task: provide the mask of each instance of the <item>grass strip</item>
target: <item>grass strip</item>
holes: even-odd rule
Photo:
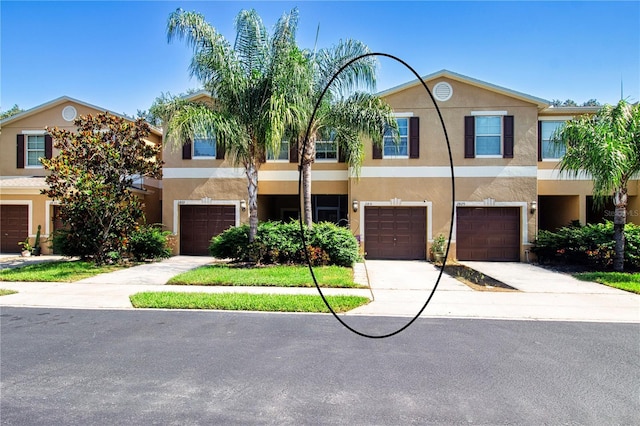
[[[236,293],[196,293],[174,292],[142,292],[130,296],[130,301],[135,308],[186,309],[205,309],[282,312],[301,312],[328,313],[329,311],[319,295],[264,294]],[[370,302],[367,297],[345,295],[325,296],[336,313],[345,312]]]
[[[103,273],[118,270],[127,266],[119,265],[110,265],[96,266],[90,262],[80,261],[61,261],[59,262],[50,262],[27,265],[15,268],[10,268],[0,271],[0,281],[16,281],[39,282],[71,282],[90,277]]]
[[[640,294],[640,273],[610,272],[587,272],[574,274],[575,278],[585,281],[590,281],[595,282],[623,290],[635,293]]]
[[[297,266],[285,265],[254,267],[242,267],[230,265],[219,265],[208,265],[185,272],[170,279],[167,284],[186,285],[244,286],[306,287],[313,287],[314,284],[307,266]],[[335,266],[314,267],[314,273],[318,282],[321,287],[346,288],[367,288],[353,282],[353,274],[350,268]]]
[[[0,296],[9,295],[18,293],[17,291],[8,289],[0,289]]]

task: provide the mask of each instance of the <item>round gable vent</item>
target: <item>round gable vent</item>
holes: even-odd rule
[[[445,82],[439,82],[434,86],[433,90],[433,94],[436,99],[443,102],[449,100],[452,95],[452,88],[450,84]]]
[[[73,121],[76,118],[77,114],[75,107],[71,106],[67,106],[63,108],[62,112],[62,116],[64,120],[69,122]]]

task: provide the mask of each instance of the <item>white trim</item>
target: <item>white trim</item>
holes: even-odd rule
[[[28,235],[30,238],[33,237],[35,238],[35,234],[31,234],[33,227],[33,200],[0,200],[0,205],[28,205]]]
[[[453,91],[452,87],[448,82],[444,81],[440,81],[434,85],[432,91],[435,99],[442,102],[446,102],[447,101],[452,97]],[[445,87],[445,90],[448,90],[448,93],[443,97],[438,96],[439,87]]]
[[[489,199],[484,201],[456,201],[455,204],[456,207],[454,213],[454,224],[451,242],[456,242],[457,232],[457,207],[484,207],[488,208],[497,207],[520,207],[521,229],[521,248],[525,245],[529,245],[528,236],[528,202],[504,202],[494,201]]]
[[[426,213],[427,227],[427,241],[431,242],[433,237],[432,234],[432,229],[433,225],[432,216],[433,202],[429,201],[404,201],[397,199],[393,199],[389,201],[359,201],[358,206],[360,213],[360,223],[359,228],[360,242],[365,243],[365,208],[369,206],[396,207],[426,207],[427,211]]]
[[[557,180],[588,181],[592,180],[591,175],[583,171],[579,172],[578,176],[572,176],[566,172],[561,172],[557,169],[539,169],[537,172],[537,179],[546,181],[549,180]],[[557,158],[551,161],[559,161]]]
[[[447,166],[398,166],[396,167],[362,167],[360,175],[361,178],[451,178],[451,169]],[[456,178],[479,178],[483,177],[502,178],[523,177],[538,178],[538,171],[537,166],[455,166],[454,173]]]
[[[471,115],[474,116],[504,116],[508,115],[508,111],[471,111]]]
[[[235,225],[236,227],[240,225],[240,200],[215,200],[204,198],[205,199],[193,200],[173,200],[173,229],[172,231],[173,235],[178,235],[179,225],[179,206],[184,205],[233,205],[235,208]],[[248,207],[247,212],[248,214]]]
[[[45,215],[46,219],[45,228],[45,234],[42,235],[48,238],[51,233],[52,231],[51,227],[51,223],[53,222],[52,210],[52,206],[60,205],[60,202],[56,200],[47,200],[45,203]]]
[[[393,116],[397,118],[404,118],[413,117],[415,113],[411,112],[393,112]]]
[[[48,131],[44,130],[23,130],[22,129],[21,134],[26,135],[46,135]]]
[[[575,117],[569,116],[539,116],[537,121],[569,121],[573,119]]]
[[[211,179],[212,178],[229,178],[234,179],[245,178],[245,173],[243,168],[222,168],[163,168],[163,179],[178,179],[201,178]]]

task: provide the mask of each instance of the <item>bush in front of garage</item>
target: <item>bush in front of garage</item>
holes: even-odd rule
[[[219,258],[228,258],[238,262],[249,262],[265,264],[300,264],[307,263],[300,236],[300,227],[299,222],[295,221],[286,222],[268,221],[259,224],[255,240],[250,244],[248,240],[249,226],[245,225],[229,229],[221,234],[212,238],[209,250],[212,256]],[[328,265],[351,266],[358,258],[358,242],[348,229],[328,222],[323,222],[313,225],[312,229],[305,229],[305,238],[310,259],[313,265]]]
[[[573,223],[554,232],[542,230],[539,233],[532,249],[541,263],[557,262],[569,264],[586,265],[598,269],[606,269],[612,266],[615,252],[614,248],[615,244],[613,222],[608,222],[582,226],[578,223]],[[640,269],[640,226],[628,222],[625,226],[625,268]]]
[[[143,225],[133,231],[129,238],[127,247],[132,257],[137,261],[153,260],[157,259],[168,258],[171,256],[171,250],[168,246],[168,235],[170,235],[170,231],[162,231],[161,225]]]

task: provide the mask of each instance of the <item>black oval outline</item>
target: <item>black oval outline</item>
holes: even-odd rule
[[[402,64],[412,72],[421,83],[429,95],[434,105],[439,117],[443,130],[447,146],[449,158],[451,174],[452,204],[449,235],[445,255],[445,260],[442,265],[436,282],[428,298],[422,307],[414,317],[406,324],[395,331],[381,335],[372,335],[361,332],[353,328],[343,321],[335,312],[326,299],[317,281],[311,264],[306,242],[304,235],[304,226],[301,208],[299,213],[300,233],[305,257],[314,283],[324,303],[336,319],[346,328],[350,331],[360,336],[375,339],[380,339],[393,336],[408,328],[424,311],[431,300],[440,282],[449,253],[452,235],[455,209],[455,189],[454,168],[450,144],[445,124],[440,110],[431,92],[424,81],[414,69],[404,61],[393,55],[385,53],[375,52],[357,56],[346,63],[334,74],[327,84],[316,103],[307,128],[302,149],[303,153],[308,143],[310,130],[318,108],[322,99],[332,83],[342,71],[355,62],[366,57],[379,56],[390,58]],[[299,167],[298,199],[302,199],[302,164],[303,158],[301,155]]]

